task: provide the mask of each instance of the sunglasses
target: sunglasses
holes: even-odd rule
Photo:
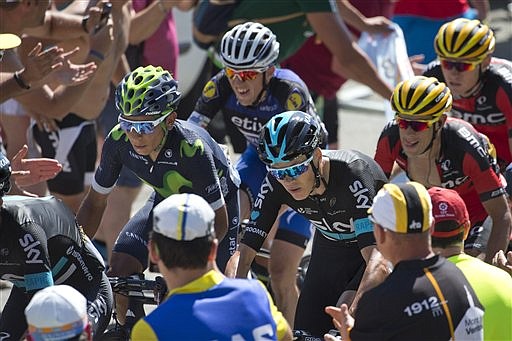
[[[118,120],[121,129],[127,133],[133,130],[139,134],[149,134],[153,133],[156,127],[166,119],[166,117],[170,115],[172,111],[155,120],[149,121],[131,121],[119,116]]]
[[[278,169],[267,167],[267,169],[272,176],[279,180],[284,180],[286,176],[290,177],[290,178],[294,179],[305,173],[308,169],[311,162],[312,162],[313,156],[310,157],[310,158],[299,164],[284,168]]]
[[[441,59],[440,61],[443,68],[449,70],[450,70],[454,68],[459,72],[471,71],[475,69],[478,64],[479,63],[461,62],[452,61]]]
[[[403,119],[399,117],[396,117],[395,119],[397,123],[400,128],[405,130],[410,126],[412,130],[416,132],[420,132],[425,130],[429,128],[433,123],[432,121],[412,121]]]
[[[225,73],[228,78],[232,80],[236,77],[237,77],[242,81],[252,80],[256,79],[258,75],[264,72],[266,70],[251,70],[237,71],[228,67],[225,68]]]

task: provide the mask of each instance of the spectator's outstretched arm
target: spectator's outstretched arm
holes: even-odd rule
[[[24,145],[20,151],[14,156],[11,163],[12,169],[12,174],[17,186],[22,187],[34,185],[53,178],[62,170],[62,166],[56,159],[42,158],[25,159],[28,151],[27,145]]]
[[[195,6],[195,1],[187,0],[157,0],[150,3],[147,7],[136,13],[132,8],[132,16],[130,28],[129,39],[130,44],[139,44],[154,34],[164,20],[172,9],[176,8],[182,11],[187,11],[191,9]]]
[[[490,9],[490,5],[488,0],[472,0],[468,1],[472,4],[470,5],[478,11],[478,19],[481,21],[485,21],[487,20]]]
[[[376,33],[389,33],[393,31],[392,27],[393,23],[387,18],[383,16],[377,16],[369,18],[365,16],[347,0],[341,0],[337,2],[338,9],[341,16],[344,21],[361,32]]]
[[[372,63],[365,54],[350,37],[348,30],[337,13],[323,12],[308,13],[307,18],[320,40],[326,45],[338,62],[345,76],[368,86],[373,90],[384,98],[388,99],[392,93],[392,88],[380,76]]]

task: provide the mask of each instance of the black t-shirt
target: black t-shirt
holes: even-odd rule
[[[425,260],[414,260],[398,262],[393,271],[383,283],[365,293],[360,300],[355,315],[355,324],[350,333],[350,337],[353,341],[362,340],[481,340],[483,329],[483,308],[472,288],[462,273],[456,266],[440,256],[435,256]]]

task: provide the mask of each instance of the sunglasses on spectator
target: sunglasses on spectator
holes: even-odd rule
[[[433,123],[432,121],[412,121],[403,119],[399,117],[396,117],[395,119],[397,123],[400,128],[405,130],[410,126],[412,130],[416,132],[420,132],[425,130],[429,128]]]
[[[440,60],[440,61],[443,68],[449,70],[453,69],[454,68],[459,72],[463,72],[470,71],[474,70],[478,64],[479,63],[463,62],[451,61],[443,59]]]
[[[256,70],[249,70],[237,71],[228,67],[225,68],[225,73],[228,78],[232,80],[236,77],[237,77],[242,81],[253,80],[257,78],[257,76],[265,71],[264,69]]]
[[[284,180],[286,176],[290,177],[290,178],[294,179],[305,173],[308,169],[311,162],[312,162],[313,156],[312,156],[300,164],[278,169],[267,167],[267,169],[272,176],[279,180]]]
[[[173,112],[171,111],[166,114],[155,120],[147,121],[134,121],[128,120],[120,116],[119,116],[118,120],[121,129],[127,133],[133,130],[139,134],[149,134],[153,133],[157,126],[165,120],[167,116],[168,116]]]

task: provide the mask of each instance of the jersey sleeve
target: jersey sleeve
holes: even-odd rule
[[[99,193],[104,194],[108,194],[113,188],[119,176],[122,166],[119,154],[119,149],[122,139],[127,139],[127,135],[116,125],[111,131],[104,141],[100,162],[96,170],[92,184],[92,188]]]
[[[279,193],[275,190],[282,186],[276,180],[272,179],[267,175],[260,186],[260,190],[255,199],[248,223],[245,230],[241,243],[246,245],[257,251],[261,248],[261,246],[267,237],[273,224],[277,217],[282,204]]]
[[[390,174],[391,176],[392,169],[400,148],[398,127],[392,121],[386,125],[381,134],[378,140],[376,151],[374,157],[375,161],[376,161],[389,179]]]
[[[224,71],[221,71],[207,82],[202,91],[201,95],[196,103],[194,110],[187,121],[202,127],[202,128],[206,128],[213,117],[221,110],[224,105],[226,98],[231,92],[229,84],[224,74]]]

